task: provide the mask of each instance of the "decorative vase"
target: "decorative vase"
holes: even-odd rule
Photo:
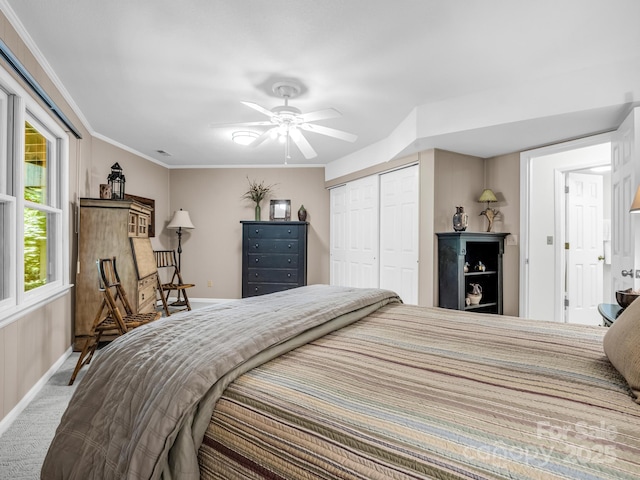
[[[466,298],[469,299],[470,305],[477,305],[480,303],[482,296],[482,288],[480,284],[474,283],[470,283],[469,286],[471,287],[470,291],[466,294]]]
[[[307,212],[303,204],[298,211],[298,217],[299,221],[306,221],[307,216]]]
[[[454,231],[465,231],[468,226],[468,215],[464,211],[464,206],[456,206],[456,212],[453,216],[453,227]]]
[[[259,204],[256,204],[255,209],[255,221],[260,221],[261,219],[261,208]]]
[[[466,294],[466,299],[470,302],[467,304],[472,305],[479,305],[482,297],[482,294]]]

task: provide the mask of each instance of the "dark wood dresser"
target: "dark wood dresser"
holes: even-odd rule
[[[288,222],[260,221],[242,221],[243,239],[242,246],[243,250],[242,273],[242,298],[271,293],[307,285],[307,239],[308,223],[296,221]]]

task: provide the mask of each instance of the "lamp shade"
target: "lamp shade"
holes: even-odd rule
[[[172,229],[178,229],[182,228],[187,229],[191,229],[195,228],[190,218],[188,211],[185,211],[181,209],[174,213],[173,217],[170,222],[167,226],[167,228]]]
[[[640,213],[640,186],[639,186],[635,195],[635,197],[630,208],[630,212],[633,213]]]
[[[494,193],[491,189],[484,189],[479,199],[478,198],[478,202],[497,202],[497,199]]]

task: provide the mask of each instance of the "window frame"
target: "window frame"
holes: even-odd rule
[[[69,263],[71,235],[69,229],[70,208],[68,197],[69,136],[53,117],[2,68],[0,70],[0,203],[6,204],[10,219],[8,231],[0,230],[0,241],[8,244],[9,258],[9,297],[0,300],[0,328],[17,319],[28,312],[45,304],[64,294],[71,288]],[[47,229],[48,272],[53,272],[53,278],[45,284],[28,291],[24,291],[24,213],[26,208],[33,208],[53,216],[52,227]],[[48,139],[52,159],[51,172],[47,172],[49,193],[46,203],[40,204],[24,201],[25,126],[27,121]],[[2,279],[6,278],[7,265],[3,265]]]

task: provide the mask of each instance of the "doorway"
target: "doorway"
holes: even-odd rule
[[[522,252],[520,263],[521,272],[520,301],[520,316],[530,318],[564,322],[568,320],[567,303],[584,307],[584,296],[580,297],[585,287],[594,283],[594,271],[604,272],[604,268],[593,268],[593,261],[587,269],[576,268],[570,273],[574,276],[582,270],[583,277],[575,277],[569,282],[569,261],[576,265],[575,255],[567,254],[568,228],[575,221],[569,208],[565,186],[570,172],[588,172],[593,175],[603,175],[590,169],[611,163],[611,140],[608,133],[522,153],[521,158],[523,212],[521,216]],[[592,322],[598,322],[595,301],[610,301],[610,281],[606,281],[603,273],[598,273],[601,277],[596,280],[605,287],[599,287],[598,300],[591,299],[589,307],[594,313]],[[600,252],[605,248],[601,239],[605,235],[606,223],[598,219],[598,224],[589,226],[589,233],[593,234],[597,228],[597,234],[587,239],[592,244],[596,236]],[[610,211],[610,181],[603,176],[602,211]]]

